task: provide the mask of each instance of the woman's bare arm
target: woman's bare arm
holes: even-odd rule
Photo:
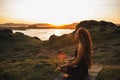
[[[76,63],[77,65],[80,59],[83,54],[83,48],[84,47],[80,46],[77,51],[78,51],[78,53],[75,59],[76,60],[71,61],[73,62],[68,64],[62,65],[61,66],[61,67],[72,66],[76,65]]]
[[[71,61],[75,60],[75,57],[70,57],[72,58],[65,59],[65,61]]]

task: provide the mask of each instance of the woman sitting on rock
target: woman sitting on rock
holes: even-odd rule
[[[76,49],[74,54],[75,56],[76,57],[66,59],[67,63],[68,61],[69,63],[62,65],[60,65],[57,67],[57,71],[58,70],[62,72],[67,74],[67,78],[66,76],[65,80],[89,80],[89,78],[88,69],[91,68],[91,60],[92,46],[92,42],[90,34],[87,29],[83,28],[80,28],[76,31],[75,36],[75,40],[77,41],[78,45]]]

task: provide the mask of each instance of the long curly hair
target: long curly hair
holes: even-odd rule
[[[79,28],[76,33],[77,35],[77,39],[83,47],[84,49],[84,54],[83,55],[87,63],[89,69],[90,67],[91,69],[92,63],[91,59],[92,47],[93,43],[92,42],[91,36],[88,30],[84,28]]]

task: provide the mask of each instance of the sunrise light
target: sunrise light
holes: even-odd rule
[[[99,20],[104,20],[111,21],[117,23],[119,23],[120,21],[120,14],[119,16],[120,10],[120,4],[119,6],[120,0],[0,0],[0,23],[7,23],[11,22],[18,23],[49,23],[57,25],[67,24],[75,22],[79,22],[82,20],[92,19]]]

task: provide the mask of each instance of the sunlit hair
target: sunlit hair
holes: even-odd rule
[[[77,40],[80,42],[84,49],[84,54],[83,54],[88,66],[88,68],[91,68],[92,64],[91,60],[92,46],[92,41],[91,36],[88,30],[84,28],[79,28],[76,33],[77,37]]]

